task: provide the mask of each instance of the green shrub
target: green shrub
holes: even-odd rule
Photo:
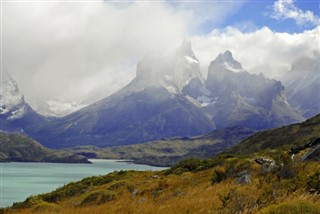
[[[108,189],[109,190],[117,190],[124,187],[130,192],[132,193],[134,190],[135,189],[134,186],[131,182],[125,181],[119,181],[121,182],[117,182],[111,185]]]
[[[194,172],[204,170],[210,168],[212,164],[212,160],[208,159],[207,160],[203,160],[192,158],[190,159],[183,160],[172,167],[166,171],[166,174],[181,174],[185,172]]]
[[[227,179],[228,176],[227,175],[225,171],[217,169],[215,169],[212,176],[212,184],[220,183],[222,181],[226,179]]]
[[[307,182],[307,190],[312,193],[316,193],[320,194],[320,171],[316,171],[315,173],[309,176],[308,175]]]
[[[289,179],[297,177],[298,171],[297,167],[294,162],[290,161],[283,165],[278,167],[276,171],[276,176],[280,179]]]
[[[220,194],[218,193],[219,200],[221,201],[221,207],[217,208],[218,213],[253,213],[253,211],[255,207],[256,206],[255,201],[252,195],[247,195],[238,191],[238,190],[232,188],[231,190],[230,188],[226,194]]]
[[[99,205],[105,203],[109,201],[115,200],[116,196],[116,194],[112,191],[108,190],[106,191],[100,191],[94,192],[90,194],[82,200],[80,204],[81,206],[92,205]]]
[[[260,211],[259,214],[318,214],[320,213],[320,209],[319,205],[312,202],[310,202],[301,200],[299,201],[294,201],[282,203],[278,205],[272,205],[265,208]]]
[[[32,207],[34,211],[38,211],[38,212],[42,211],[46,210],[44,211],[52,210],[50,211],[54,211],[59,207],[56,204],[43,201],[40,201],[40,202]]]

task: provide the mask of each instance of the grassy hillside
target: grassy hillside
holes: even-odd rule
[[[160,140],[147,143],[124,146],[103,148],[105,149],[88,146],[78,147],[68,150],[66,150],[77,154],[81,154],[89,157],[93,157],[113,159],[130,159],[137,163],[161,166],[171,166],[180,161],[187,158],[209,158],[240,142],[242,140],[255,133],[250,129],[238,127],[225,128],[227,129],[216,130],[210,133],[203,135],[190,138],[177,138]]]
[[[320,214],[320,161],[310,160],[301,162],[300,157],[305,154],[308,150],[301,151],[293,160],[288,153],[288,147],[305,144],[307,139],[312,139],[320,135],[317,128],[319,124],[318,116],[303,123],[278,129],[272,130],[263,138],[264,141],[254,141],[265,146],[265,142],[273,142],[270,138],[284,143],[277,145],[272,144],[261,150],[252,145],[254,149],[246,148],[256,153],[241,155],[237,153],[244,153],[248,140],[243,141],[236,147],[243,150],[231,149],[228,154],[220,154],[211,159],[200,160],[196,159],[190,159],[184,160],[164,171],[154,172],[121,171],[102,176],[90,177],[77,182],[72,182],[49,193],[29,197],[24,202],[16,203],[10,208],[0,210],[3,213],[18,214],[39,213],[76,213],[81,214],[89,213],[93,214],[108,213],[215,213],[248,213],[271,214]],[[292,141],[292,133],[298,133],[302,135],[295,135],[301,139]]]
[[[201,160],[191,159],[183,161],[166,171],[154,172],[121,171],[102,176],[86,178],[78,182],[68,184],[50,193],[30,197],[23,202],[14,204],[12,208],[2,210],[3,213],[17,213],[21,214],[34,213],[89,213],[93,214],[108,213],[225,213],[307,213],[320,214],[320,162],[293,162],[286,164],[286,156],[280,151],[278,155],[284,155],[282,161],[284,165],[269,172],[263,172],[260,165],[248,158],[236,156],[220,156],[210,160]],[[247,174],[250,178],[250,183],[237,183],[239,175]]]
[[[21,162],[51,162],[74,163],[89,163],[85,157],[77,155],[74,155],[70,153],[59,151],[49,149],[41,145],[41,144],[26,136],[21,134],[15,134],[1,133],[0,131],[0,162],[8,162],[12,161]]]
[[[296,147],[301,146],[306,143],[313,139],[320,137],[320,114],[304,122],[266,131],[259,132],[243,141],[238,145],[230,149],[229,152],[239,154],[251,154],[255,152],[267,149],[271,150],[277,148],[284,146],[284,147],[288,149],[291,147]]]

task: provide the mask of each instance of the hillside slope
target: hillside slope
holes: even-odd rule
[[[320,114],[319,114],[309,119],[304,122],[266,131],[259,132],[245,140],[236,146],[230,149],[229,152],[244,155],[259,151],[266,149],[273,149],[285,146],[288,148],[301,146],[310,141],[316,138],[320,138]]]
[[[2,131],[17,132],[27,132],[37,126],[42,124],[46,124],[48,121],[48,119],[40,115],[31,108],[28,103],[24,100],[24,96],[19,90],[17,82],[6,72],[2,72],[0,84],[1,89],[0,94],[0,115],[1,129]]]
[[[141,144],[112,147],[107,147],[103,149],[89,146],[77,147],[66,150],[75,154],[83,155],[89,158],[125,159],[129,159],[136,163],[161,166],[171,166],[184,159],[191,158],[210,158],[230,147],[235,145],[255,133],[253,130],[241,127],[232,127],[228,128],[215,130],[207,134],[188,138],[189,137],[180,138],[164,139]]]
[[[13,161],[18,162],[39,162],[72,163],[90,163],[87,159],[82,156],[74,155],[70,153],[59,151],[49,149],[43,146],[39,143],[28,137],[20,134],[12,134],[4,133],[0,132],[0,149],[1,147],[0,156],[0,162],[9,162]]]
[[[21,214],[34,213],[89,213],[93,214],[104,213],[107,209],[109,213],[240,213],[258,213],[262,214],[281,213],[301,213],[316,214],[320,213],[320,161],[302,161],[298,158],[291,159],[286,148],[290,146],[306,144],[305,140],[318,136],[319,115],[303,123],[264,132],[264,142],[271,142],[275,140],[287,142],[280,145],[272,146],[272,151],[267,147],[263,151],[261,147],[257,147],[254,154],[240,156],[233,153],[239,153],[236,148],[243,148],[248,145],[246,140],[241,143],[227,154],[219,155],[211,159],[203,160],[192,159],[184,160],[167,170],[158,172],[145,171],[147,172],[125,171],[114,172],[107,175],[87,178],[77,182],[70,183],[52,192],[35,196],[31,196],[23,202],[15,203],[13,207],[0,210],[4,213],[17,213]],[[300,137],[292,142],[292,133],[300,133]],[[257,139],[258,134],[248,139]],[[308,132],[306,127],[312,130]],[[259,144],[258,140],[254,142]]]
[[[127,145],[180,136],[187,137],[206,133],[215,129],[215,124],[204,112],[181,94],[180,89],[192,79],[197,77],[201,77],[199,63],[194,55],[190,43],[184,43],[177,49],[168,55],[163,56],[163,53],[155,53],[147,55],[137,64],[136,77],[126,86],[112,95],[56,121],[33,131],[31,135],[46,146],[52,148],[68,148],[76,146],[91,145],[99,147]]]
[[[281,168],[277,168],[269,172],[264,172],[259,164],[249,159],[229,155],[218,157],[212,160],[201,161],[192,159],[182,162],[168,170],[159,172],[120,171],[101,176],[86,178],[80,181],[68,184],[50,193],[30,197],[23,202],[14,204],[12,208],[3,210],[3,213],[18,214],[37,213],[76,213],[81,214],[89,213],[93,214],[108,213],[217,213],[301,213],[318,214],[320,210],[319,202],[320,198],[319,189],[320,166],[319,162],[311,162],[305,163],[301,162],[285,165]]]

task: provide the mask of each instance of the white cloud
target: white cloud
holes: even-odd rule
[[[229,50],[233,53],[235,59],[239,61],[245,69],[252,73],[262,73],[271,78],[285,78],[286,73],[291,67],[293,61],[302,56],[308,56],[312,57],[315,51],[320,51],[320,45],[319,41],[320,27],[317,27],[311,30],[295,34],[273,32],[269,28],[265,27],[249,33],[244,33],[235,28],[229,27],[223,30],[213,30],[210,34],[203,36],[196,36],[192,38],[193,48],[196,55],[200,60],[201,69],[205,77],[210,63],[219,53]]]
[[[224,19],[242,6],[242,1],[232,1],[225,3],[218,1],[197,3],[191,2],[170,2],[166,1],[146,2],[142,1],[118,3],[112,2],[62,2],[49,0],[45,2],[3,2],[2,16],[3,32],[3,68],[15,78],[27,101],[40,112],[51,110],[63,114],[70,109],[77,109],[79,105],[86,105],[109,95],[124,86],[134,78],[136,63],[141,59],[143,55],[154,49],[174,49],[184,38],[194,34],[196,29],[205,26],[206,28],[221,24]],[[310,55],[313,49],[317,49],[319,31],[319,27],[313,30],[298,34],[275,33],[267,28],[256,29],[254,23],[248,21],[240,23],[237,27],[248,32],[244,33],[234,28],[227,28],[223,30],[214,30],[209,35],[191,37],[195,53],[200,60],[203,72],[207,72],[207,66],[219,53],[229,49],[234,53],[234,57],[242,63],[244,68],[252,72],[263,72],[271,77],[279,76],[278,72],[288,69],[292,61],[300,55]]]
[[[67,2],[46,0],[32,1],[3,2],[2,16],[3,30],[3,66],[16,80],[27,101],[39,111],[47,110],[48,106],[46,102],[50,100],[57,101],[53,104],[56,106],[60,103],[70,103],[87,104],[109,95],[119,89],[132,80],[135,74],[135,68],[137,61],[141,59],[143,55],[154,49],[173,49],[191,32],[204,22],[209,20],[213,23],[222,22],[223,18],[232,12],[239,3],[224,4],[217,2],[199,4],[194,2],[186,3],[163,1],[127,1],[123,2],[105,1],[73,1]]]
[[[299,25],[301,25],[310,24],[314,26],[319,24],[319,17],[313,13],[314,12],[308,10],[304,11],[294,5],[294,0],[279,0],[273,3],[273,10],[271,14],[271,17],[278,20],[293,19]]]
[[[199,32],[209,32],[212,28],[224,23],[225,19],[237,12],[247,1],[243,0],[225,1],[217,1],[199,0],[197,1],[176,1],[168,2],[175,10],[184,13],[184,17],[185,16],[189,18],[188,22],[189,26],[190,33]]]
[[[55,100],[63,102],[91,102],[102,98],[119,89],[134,77],[136,62],[148,51],[159,48],[170,48],[179,44],[186,34],[187,29],[185,17],[180,14],[175,14],[166,4],[154,2],[149,4],[141,2],[119,6],[119,4],[100,2],[89,3],[77,2],[22,2],[3,2],[3,66],[17,81],[28,102],[39,109],[46,106],[46,100]]]

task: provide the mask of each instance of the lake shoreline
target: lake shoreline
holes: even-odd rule
[[[142,171],[151,170],[164,170],[166,168],[143,165],[132,163],[127,160],[103,159],[89,159],[93,164],[89,164],[73,163],[75,164],[65,163],[23,162],[1,162],[2,175],[2,191],[0,208],[11,207],[13,203],[23,201],[31,195],[36,195],[52,191],[71,182],[75,182],[87,177],[98,176],[105,175],[115,171],[134,170]]]

